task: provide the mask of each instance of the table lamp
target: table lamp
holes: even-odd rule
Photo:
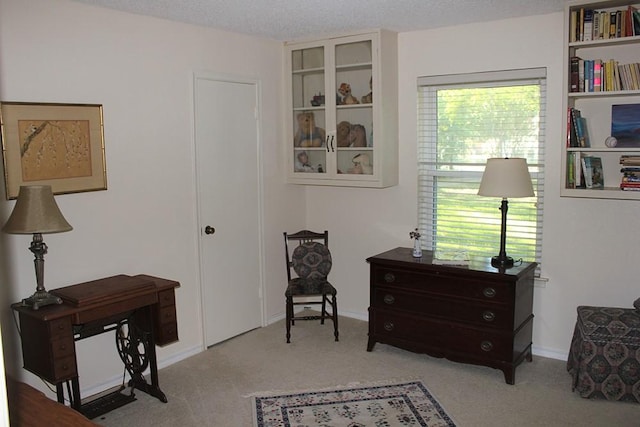
[[[534,195],[533,185],[525,158],[490,158],[487,161],[480,185],[478,195],[493,197],[501,197],[502,201],[500,209],[502,213],[501,235],[500,242],[500,250],[499,255],[492,257],[491,262],[492,266],[502,269],[511,268],[514,264],[513,258],[507,256],[505,248],[506,240],[506,226],[508,206],[508,198],[530,197]]]
[[[56,233],[70,231],[72,227],[63,216],[54,198],[51,187],[47,185],[21,186],[19,192],[15,206],[2,231],[12,234],[33,234],[33,239],[29,248],[34,255],[34,262],[37,286],[36,291],[31,297],[22,300],[22,304],[36,310],[43,306],[51,304],[61,304],[62,300],[58,297],[47,292],[44,286],[44,256],[47,252],[47,246],[43,240],[42,234]]]

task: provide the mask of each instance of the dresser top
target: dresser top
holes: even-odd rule
[[[495,274],[513,276],[522,276],[535,270],[537,263],[524,262],[520,263],[516,262],[516,266],[506,269],[499,269],[492,266],[490,257],[478,257],[470,259],[469,266],[433,264],[433,251],[424,251],[421,258],[413,258],[411,248],[397,247],[397,248],[369,257],[366,261],[370,263],[378,263],[388,265],[393,265],[402,267],[428,271],[437,271],[449,270],[453,272],[461,270],[471,273],[486,274]]]

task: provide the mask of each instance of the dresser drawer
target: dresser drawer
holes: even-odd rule
[[[477,279],[440,271],[429,272],[425,271],[414,271],[382,267],[374,268],[373,286],[383,285],[390,286],[395,286],[418,290],[435,294],[476,299],[482,301],[490,301],[498,303],[508,303],[514,299],[514,287],[505,282],[499,282],[495,281],[487,282]]]
[[[370,309],[370,319],[373,323],[373,332],[377,342],[388,342],[394,345],[406,343],[411,347],[428,353],[430,349],[438,352],[445,348],[448,354],[458,354],[480,359],[511,361],[513,357],[513,347],[508,335],[502,334],[498,331],[489,329],[473,328],[457,323],[442,321],[435,319],[415,316],[378,309]]]
[[[452,321],[456,321],[468,323],[483,327],[512,330],[513,326],[511,311],[503,305],[470,301],[445,297],[441,298],[433,295],[405,290],[388,286],[379,286],[373,289],[373,307],[377,308],[394,310],[432,317],[437,317]]]

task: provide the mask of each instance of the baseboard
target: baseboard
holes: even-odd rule
[[[538,356],[559,360],[564,360],[564,361],[568,360],[568,352],[554,349],[550,349],[539,347],[533,346],[532,351],[533,355]]]

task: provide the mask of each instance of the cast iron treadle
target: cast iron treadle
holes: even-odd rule
[[[99,397],[82,405],[80,411],[84,415],[88,418],[91,419],[95,418],[110,411],[118,408],[136,400],[133,390],[131,390],[131,394],[126,394],[122,393],[122,389],[118,389],[108,394]]]

